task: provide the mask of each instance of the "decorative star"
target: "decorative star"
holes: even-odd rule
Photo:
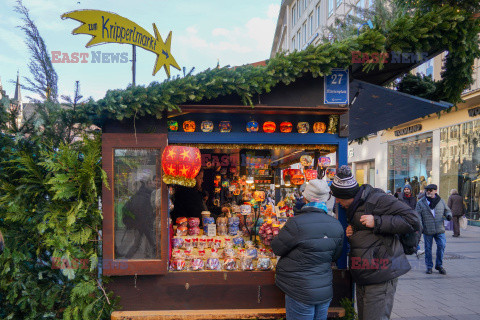
[[[184,151],[179,155],[182,156],[183,159],[181,160],[189,160],[190,158],[190,154],[188,149],[184,149]]]
[[[168,151],[167,158],[172,158],[173,160],[176,154],[175,150],[173,149],[169,149]]]
[[[188,168],[188,167],[184,165],[183,165],[181,170],[180,168],[181,175],[183,176],[187,176]]]
[[[169,174],[173,175],[175,172],[175,167],[173,165],[169,165],[171,166],[167,167],[167,169],[169,173]]]

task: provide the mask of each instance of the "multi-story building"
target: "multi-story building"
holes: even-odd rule
[[[10,105],[9,107],[11,111],[15,111],[18,115],[16,120],[17,124],[17,126],[20,126],[24,119],[24,106],[22,98],[20,81],[19,74],[18,72],[17,74],[17,78],[14,96],[13,99],[10,99]],[[0,78],[0,100],[2,100],[5,96],[5,98],[9,98],[9,97],[4,89]]]
[[[348,159],[359,183],[367,183],[392,192],[410,182],[420,193],[428,183],[438,184],[440,195],[446,199],[452,189],[457,189],[464,198],[467,208],[467,215],[472,219],[479,219],[480,186],[480,64],[477,60],[474,66],[474,83],[463,92],[462,98],[466,102],[458,104],[450,113],[442,113],[439,118],[435,113],[426,118],[420,118],[368,136],[368,140],[360,144],[353,141],[349,147]],[[327,27],[333,24],[336,18],[341,19],[350,13],[355,14],[353,6],[364,8],[371,6],[374,0],[283,0],[280,11],[271,52],[272,58],[278,52],[290,52],[304,49],[310,44],[317,45],[329,36]],[[417,67],[412,72],[431,76],[435,80],[440,80],[445,52]]]

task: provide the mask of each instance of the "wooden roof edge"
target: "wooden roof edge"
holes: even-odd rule
[[[290,106],[281,106],[259,105],[250,106],[238,105],[193,105],[180,105],[181,112],[178,111],[169,113],[169,115],[174,115],[193,112],[198,113],[243,113],[276,114],[310,114],[314,115],[337,114],[339,115],[347,113],[349,109],[348,107],[333,107],[322,105],[314,107]]]

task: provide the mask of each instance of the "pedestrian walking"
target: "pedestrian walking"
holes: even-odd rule
[[[417,208],[416,207],[417,199],[412,193],[412,187],[408,184],[407,184],[403,187],[403,191],[399,194],[398,199],[406,204],[413,209]]]
[[[460,235],[460,224],[459,220],[465,213],[465,207],[464,205],[462,195],[461,197],[456,189],[452,189],[450,193],[450,197],[448,199],[448,207],[451,209],[453,217],[453,237],[459,237]]]
[[[389,319],[392,311],[398,277],[408,272],[411,268],[397,234],[411,233],[419,229],[421,223],[418,215],[406,204],[367,184],[360,186],[353,176],[348,166],[342,166],[338,171],[331,186],[332,193],[336,198],[337,203],[346,209],[348,225],[346,232],[350,245],[350,268],[353,279],[356,283],[356,292],[359,320],[380,320]]]
[[[344,231],[342,226],[338,220],[328,215],[326,203],[329,197],[330,189],[326,181],[317,179],[309,181],[303,194],[306,204],[295,215],[289,219],[272,242],[272,249],[276,255],[281,257],[277,264],[276,271],[276,284],[285,294],[286,316],[288,320],[326,320],[330,303],[333,296],[332,273],[331,263],[340,257],[342,250]]]
[[[443,257],[446,244],[446,240],[444,223],[444,219],[451,220],[452,218],[452,214],[450,209],[440,197],[437,193],[437,185],[433,184],[430,184],[425,187],[426,192],[426,196],[419,200],[416,207],[416,211],[420,214],[422,222],[424,239],[426,272],[428,274],[432,274],[433,263],[432,258],[432,248],[433,240],[435,240],[437,248],[436,254],[435,269],[439,271],[439,274],[446,275],[446,271],[443,266]]]

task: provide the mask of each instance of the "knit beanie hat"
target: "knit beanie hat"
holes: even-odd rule
[[[412,191],[412,187],[408,184],[405,184],[405,185],[402,190],[404,191],[406,187],[407,188],[411,190],[409,191]]]
[[[328,200],[330,189],[326,181],[318,179],[313,179],[315,180],[310,180],[306,186],[304,191],[303,194],[304,198],[310,202],[325,202]]]
[[[354,198],[360,187],[359,187],[358,183],[353,176],[351,170],[349,166],[343,165],[338,170],[334,178],[331,188],[332,193],[336,198],[343,199],[349,199]]]

